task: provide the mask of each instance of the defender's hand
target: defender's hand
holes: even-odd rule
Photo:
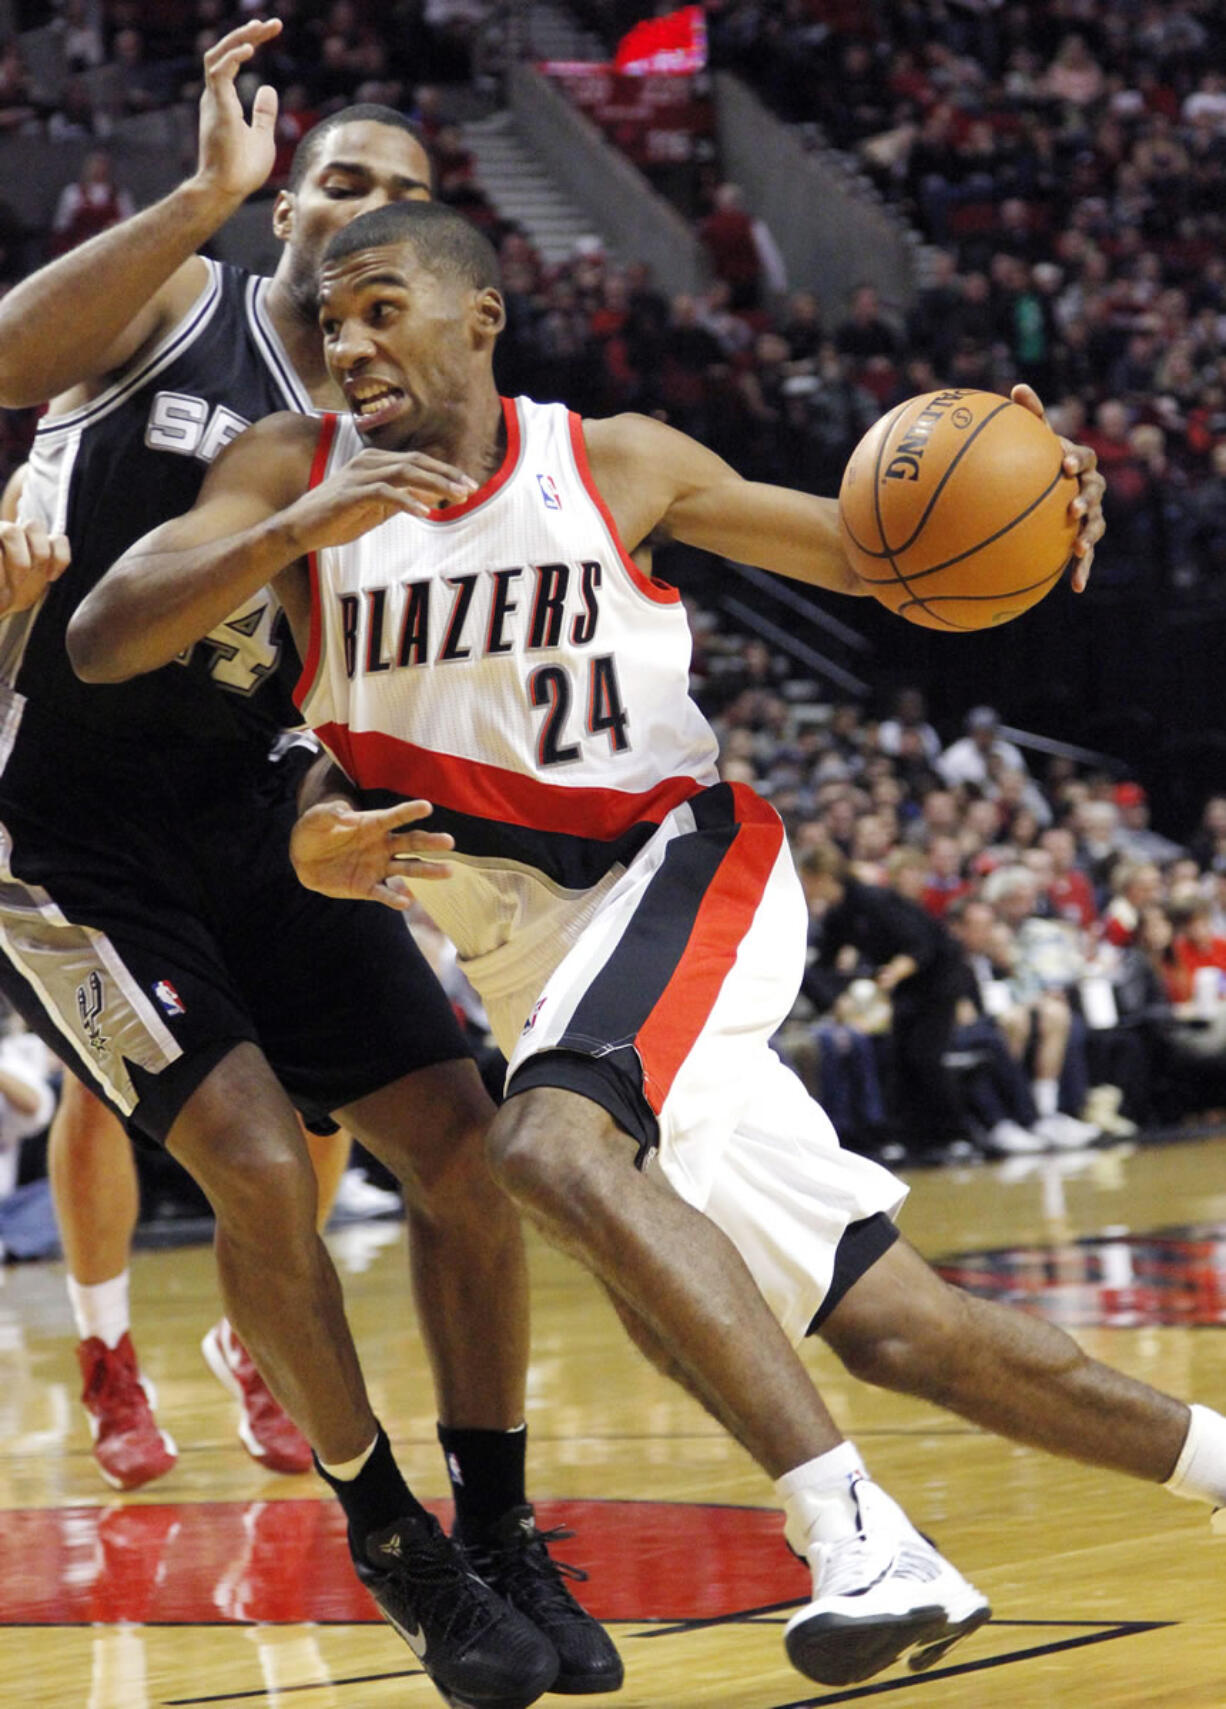
[[[259,46],[274,38],[283,28],[279,19],[260,19],[229,32],[203,56],[205,84],[200,105],[197,177],[225,196],[241,201],[263,185],[272,169],[276,150],[274,131],[278,107],[276,90],[262,84],[255,95],[250,123],[246,121],[235,86],[237,75]]]
[[[431,814],[431,804],[422,800],[408,801],[389,808],[363,811],[333,799],[310,808],[297,822],[291,835],[290,856],[299,880],[306,887],[332,897],[375,900],[403,912],[414,900],[405,873],[415,882],[448,877],[451,868],[446,864],[428,857],[445,853],[455,845],[449,834],[405,829],[408,825]]]
[[[0,617],[27,610],[39,600],[49,584],[57,579],[68,565],[71,557],[69,542],[63,534],[49,536],[41,523],[34,521],[28,523],[0,522]]]
[[[1087,584],[1096,544],[1102,537],[1106,528],[1102,510],[1102,499],[1105,488],[1105,478],[1098,472],[1096,454],[1090,447],[1077,444],[1062,437],[1060,441],[1065,453],[1062,468],[1078,478],[1080,491],[1071,508],[1079,523],[1079,531],[1073,547],[1076,563],[1072,579],[1073,592],[1083,592]],[[1012,388],[1011,399],[1045,420],[1044,407],[1034,390],[1028,385],[1020,384]]]
[[[459,469],[418,452],[391,452],[368,447],[317,487],[311,489],[285,511],[281,519],[289,527],[301,555],[324,547],[347,544],[398,513],[424,516],[444,504],[460,504],[476,490],[476,483]]]

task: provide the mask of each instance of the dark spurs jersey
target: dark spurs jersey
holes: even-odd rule
[[[78,744],[104,767],[108,753],[133,758],[140,749],[239,743],[265,752],[277,731],[301,723],[289,693],[298,667],[282,612],[270,591],[262,590],[175,663],[121,685],[87,685],[77,680],[66,653],[65,632],[77,606],[124,551],[148,530],[192,507],[212,458],[248,424],[275,411],[313,409],[265,310],[269,282],[229,265],[208,262],[208,283],[190,312],[160,345],[85,406],[43,421],[36,434],[21,511],[70,536],[72,564],[32,610],[0,625],[0,697],[4,698],[2,758],[37,744],[45,754]],[[14,772],[6,765],[6,788]]]

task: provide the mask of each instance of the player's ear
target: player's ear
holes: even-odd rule
[[[487,287],[475,294],[473,306],[474,321],[478,331],[488,337],[496,337],[504,330],[506,323],[506,311],[501,293],[493,287]]]
[[[280,190],[275,199],[272,214],[272,226],[275,236],[282,242],[288,242],[292,234],[295,198],[292,192],[285,190]]]

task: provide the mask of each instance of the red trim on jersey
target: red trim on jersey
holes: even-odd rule
[[[507,438],[506,452],[500,466],[488,480],[463,503],[428,512],[426,521],[446,524],[465,516],[486,503],[503,487],[515,472],[521,455],[522,438],[517,408],[514,400],[502,397],[501,402]]]
[[[657,1003],[634,1040],[642,1064],[644,1095],[658,1116],[678,1072],[703,1029],[755,915],[783,843],[784,831],[779,815],[748,786],[732,784],[738,826],[737,835],[703,896],[685,949]]]
[[[307,558],[310,593],[310,621],[307,653],[297,682],[291,693],[300,710],[313,685],[318,671],[322,642],[322,619],[317,556],[311,551]],[[319,432],[308,477],[308,490],[318,486],[325,477],[338,425],[338,416],[333,413],[326,413],[321,417]]]
[[[584,438],[581,418],[575,412],[568,412],[568,421],[572,451],[579,476],[591,500],[601,515],[619,555],[622,564],[635,587],[655,603],[670,605],[679,603],[681,597],[678,590],[665,583],[646,576],[625,549],[612,515],[593,478]]]
[[[409,799],[422,798],[448,810],[484,820],[611,842],[638,823],[658,824],[676,806],[709,786],[689,777],[669,777],[648,791],[636,793],[595,787],[561,787],[512,770],[415,746],[379,731],[353,731],[338,723],[319,726],[315,733],[334,752],[347,772],[364,789],[390,791]]]

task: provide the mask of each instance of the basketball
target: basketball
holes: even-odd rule
[[[952,388],[907,399],[875,424],[859,443],[846,467],[839,496],[840,532],[850,563],[873,596],[895,613],[920,626],[951,632],[975,631],[1009,622],[1040,601],[1058,583],[1071,555],[1078,526],[1070,510],[1079,482],[1062,469],[1062,445],[1049,426],[1025,407],[994,393]]]

